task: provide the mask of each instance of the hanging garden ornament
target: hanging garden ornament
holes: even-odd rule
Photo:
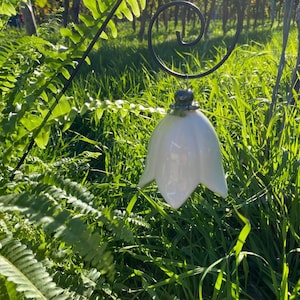
[[[174,208],[179,208],[193,192],[199,184],[203,184],[212,191],[225,198],[227,195],[227,186],[223,169],[222,160],[218,138],[214,129],[207,117],[200,111],[198,103],[193,101],[194,96],[192,90],[185,90],[181,89],[175,93],[175,104],[170,106],[170,111],[158,125],[153,133],[149,144],[145,170],[139,182],[139,187],[143,187],[152,181],[155,180],[164,199]]]
[[[222,164],[222,160],[218,138],[213,127],[207,118],[199,109],[199,105],[193,101],[194,96],[191,90],[181,90],[175,93],[175,104],[171,105],[171,110],[163,120],[159,123],[152,136],[149,144],[145,170],[139,182],[139,187],[143,187],[155,179],[159,190],[166,201],[174,208],[179,208],[187,199],[196,188],[198,184],[202,184],[212,191],[225,198],[227,195],[227,187]],[[241,6],[236,6],[237,13],[236,32],[232,39],[232,43],[228,48],[223,58],[211,68],[201,73],[192,74],[180,73],[171,68],[167,65],[155,51],[152,40],[152,30],[155,24],[157,25],[159,17],[166,9],[183,7],[184,10],[189,9],[198,17],[200,29],[198,36],[192,41],[188,42],[184,42],[179,31],[176,31],[176,39],[180,47],[191,47],[196,45],[200,41],[204,34],[206,26],[204,15],[196,5],[188,1],[174,0],[163,5],[159,8],[150,20],[148,32],[148,47],[153,58],[158,64],[162,70],[175,77],[185,79],[190,79],[201,78],[212,73],[224,64],[234,49],[241,31],[243,22],[243,15]]]

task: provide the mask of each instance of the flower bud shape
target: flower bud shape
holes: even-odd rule
[[[228,191],[222,163],[222,158],[218,138],[214,129],[207,117],[197,108],[192,110],[185,110],[180,114],[175,113],[167,114],[158,125],[154,131],[149,144],[145,170],[139,181],[139,187],[143,187],[152,181],[155,180],[161,194],[168,204],[174,208],[179,208],[193,192],[198,184],[202,184],[212,191],[225,198]]]

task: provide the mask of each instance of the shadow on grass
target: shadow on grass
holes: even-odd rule
[[[152,66],[150,59],[152,59],[146,42],[137,42],[136,39],[135,33],[131,33],[126,36],[116,41],[113,40],[105,41],[97,51],[93,51],[90,56],[92,63],[91,68],[96,72],[102,73],[102,69],[107,69],[115,68],[118,72],[130,65],[138,67],[142,64],[148,63]],[[215,37],[204,41],[200,41],[197,46],[191,48],[189,47],[185,48],[177,44],[175,33],[170,35],[161,43],[155,46],[157,53],[163,57],[169,57],[174,55],[174,50],[183,51],[191,51],[197,49],[209,60],[214,60],[217,49],[221,47],[229,46],[232,40],[232,37]],[[271,29],[263,29],[261,30],[248,32],[244,31],[239,35],[238,44],[250,44],[254,42],[264,44],[270,40],[273,32]],[[132,43],[123,41],[127,39],[130,41],[136,40]],[[158,70],[158,66],[153,65],[154,70]]]
[[[129,84],[139,85],[140,91],[145,88],[143,80],[138,80],[145,76],[145,70],[152,74],[159,72],[160,68],[152,57],[146,41],[140,42],[136,39],[138,34],[129,29],[126,34],[121,33],[117,39],[110,39],[107,41],[101,41],[101,46],[90,54],[91,65],[87,65],[83,67],[80,74],[82,78],[88,78],[89,74],[93,73],[99,81],[106,80],[105,88],[102,84],[102,90],[101,94],[104,98],[108,96],[107,89],[113,88],[111,81],[117,82],[125,77]],[[194,47],[184,47],[179,45],[176,40],[175,32],[171,34],[153,36],[153,44],[156,53],[167,66],[174,69],[178,72],[192,74],[204,72],[217,61],[224,56],[233,39],[232,35],[224,37],[218,36],[201,41]],[[270,29],[262,28],[257,31],[242,31],[238,41],[238,45],[251,44],[264,44],[270,41],[273,34],[277,34],[279,32]],[[134,80],[129,79],[134,77]]]

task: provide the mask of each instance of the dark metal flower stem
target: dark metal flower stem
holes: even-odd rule
[[[112,9],[109,13],[101,26],[97,32],[84,53],[73,70],[69,78],[65,83],[61,91],[55,98],[54,102],[50,108],[47,114],[40,125],[33,134],[30,141],[25,150],[20,160],[15,168],[12,172],[10,179],[12,181],[15,176],[16,172],[22,165],[35,144],[35,139],[41,131],[47,122],[58,103],[61,98],[70,86],[73,80],[77,74],[80,68],[89,54],[95,44],[102,33],[105,29],[108,23],[112,18],[123,0],[118,0]]]

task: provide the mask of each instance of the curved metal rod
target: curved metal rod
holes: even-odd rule
[[[237,15],[238,19],[237,21],[236,32],[232,42],[225,55],[216,65],[207,71],[201,73],[195,74],[185,74],[177,72],[167,67],[163,60],[159,58],[154,49],[152,41],[152,31],[154,23],[162,12],[172,6],[185,6],[191,9],[196,13],[199,18],[201,27],[200,32],[198,36],[194,41],[187,43],[182,41],[179,31],[176,31],[176,35],[178,44],[182,46],[194,46],[200,41],[203,36],[205,27],[205,19],[202,13],[198,7],[192,3],[184,0],[180,0],[178,1],[173,1],[162,6],[158,9],[151,19],[149,24],[148,35],[148,47],[154,59],[164,71],[176,77],[187,79],[191,79],[200,78],[208,75],[212,73],[220,67],[228,58],[234,49],[239,37],[240,33],[242,29],[243,21],[243,16],[241,6],[237,4]]]

